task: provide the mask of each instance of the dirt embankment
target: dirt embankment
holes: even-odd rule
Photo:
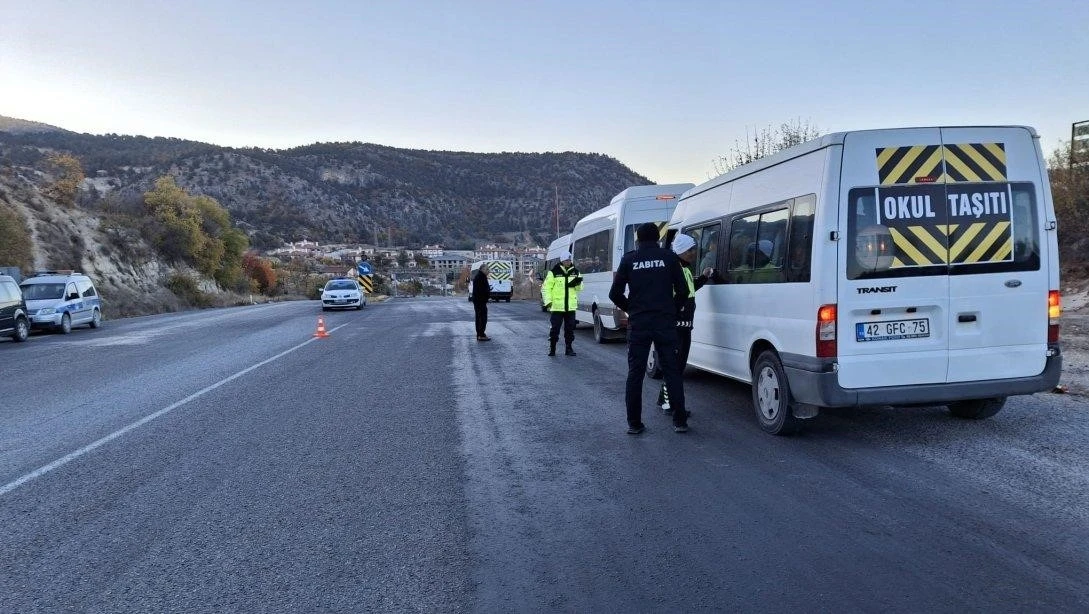
[[[1066,388],[1067,393],[1089,397],[1089,282],[1064,289],[1062,298],[1064,310],[1061,322],[1060,339],[1063,355],[1063,371],[1059,386]]]

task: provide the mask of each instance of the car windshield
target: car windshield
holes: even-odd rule
[[[353,281],[347,280],[340,280],[338,281],[332,281],[327,284],[326,289],[327,291],[336,290],[354,290],[358,288]]]
[[[65,286],[63,283],[29,283],[21,286],[25,300],[36,300],[57,299],[62,298]]]

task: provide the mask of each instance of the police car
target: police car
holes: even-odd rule
[[[20,287],[26,302],[32,328],[55,330],[64,334],[70,333],[73,326],[86,325],[92,328],[98,328],[102,321],[102,302],[92,280],[86,275],[70,271],[42,271],[22,281]]]

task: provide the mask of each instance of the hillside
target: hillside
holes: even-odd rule
[[[0,117],[0,163],[10,167],[38,167],[51,152],[68,152],[79,160],[88,178],[79,202],[85,210],[139,210],[141,197],[159,176],[171,174],[186,191],[218,199],[259,248],[304,237],[317,240],[409,244],[442,243],[450,247],[465,247],[479,241],[505,241],[515,236],[544,245],[555,236],[555,206],[558,200],[561,229],[570,228],[579,217],[608,203],[611,197],[626,187],[652,183],[609,156],[583,153],[476,153],[401,149],[366,143],[322,143],[282,150],[229,148],[180,139],[78,134],[66,131],[38,132],[27,129],[35,123]],[[18,132],[2,131],[4,126],[17,126]]]

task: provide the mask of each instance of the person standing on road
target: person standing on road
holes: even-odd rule
[[[488,264],[482,264],[471,279],[471,293],[469,299],[473,303],[475,315],[476,339],[480,341],[486,341],[491,339],[486,335],[486,330],[488,310],[487,304],[490,299],[491,290],[488,278]]]
[[[642,409],[642,390],[647,360],[652,342],[657,349],[665,379],[672,396],[674,431],[680,433],[688,431],[683,385],[677,363],[677,315],[687,298],[687,288],[680,260],[673,252],[658,246],[658,226],[647,222],[637,229],[637,249],[624,255],[615,274],[608,296],[614,304],[628,313],[628,373],[626,382],[625,401],[629,434],[638,435],[646,429],[641,419]]]
[[[700,276],[694,279],[690,268],[695,259],[697,250],[695,240],[687,234],[678,234],[673,241],[672,249],[681,261],[686,284],[687,297],[682,308],[678,313],[676,326],[678,338],[677,355],[677,363],[682,379],[690,351],[695,307],[695,293],[713,277],[714,271],[713,267],[708,267],[703,270]],[[673,411],[666,382],[662,382],[659,393],[658,404],[664,411],[669,412]]]
[[[576,322],[575,313],[578,295],[582,282],[582,278],[577,268],[572,265],[572,253],[565,251],[560,260],[547,274],[541,288],[542,300],[546,309],[550,311],[549,356],[555,356],[561,324],[564,327],[565,356],[577,356],[572,347]]]

